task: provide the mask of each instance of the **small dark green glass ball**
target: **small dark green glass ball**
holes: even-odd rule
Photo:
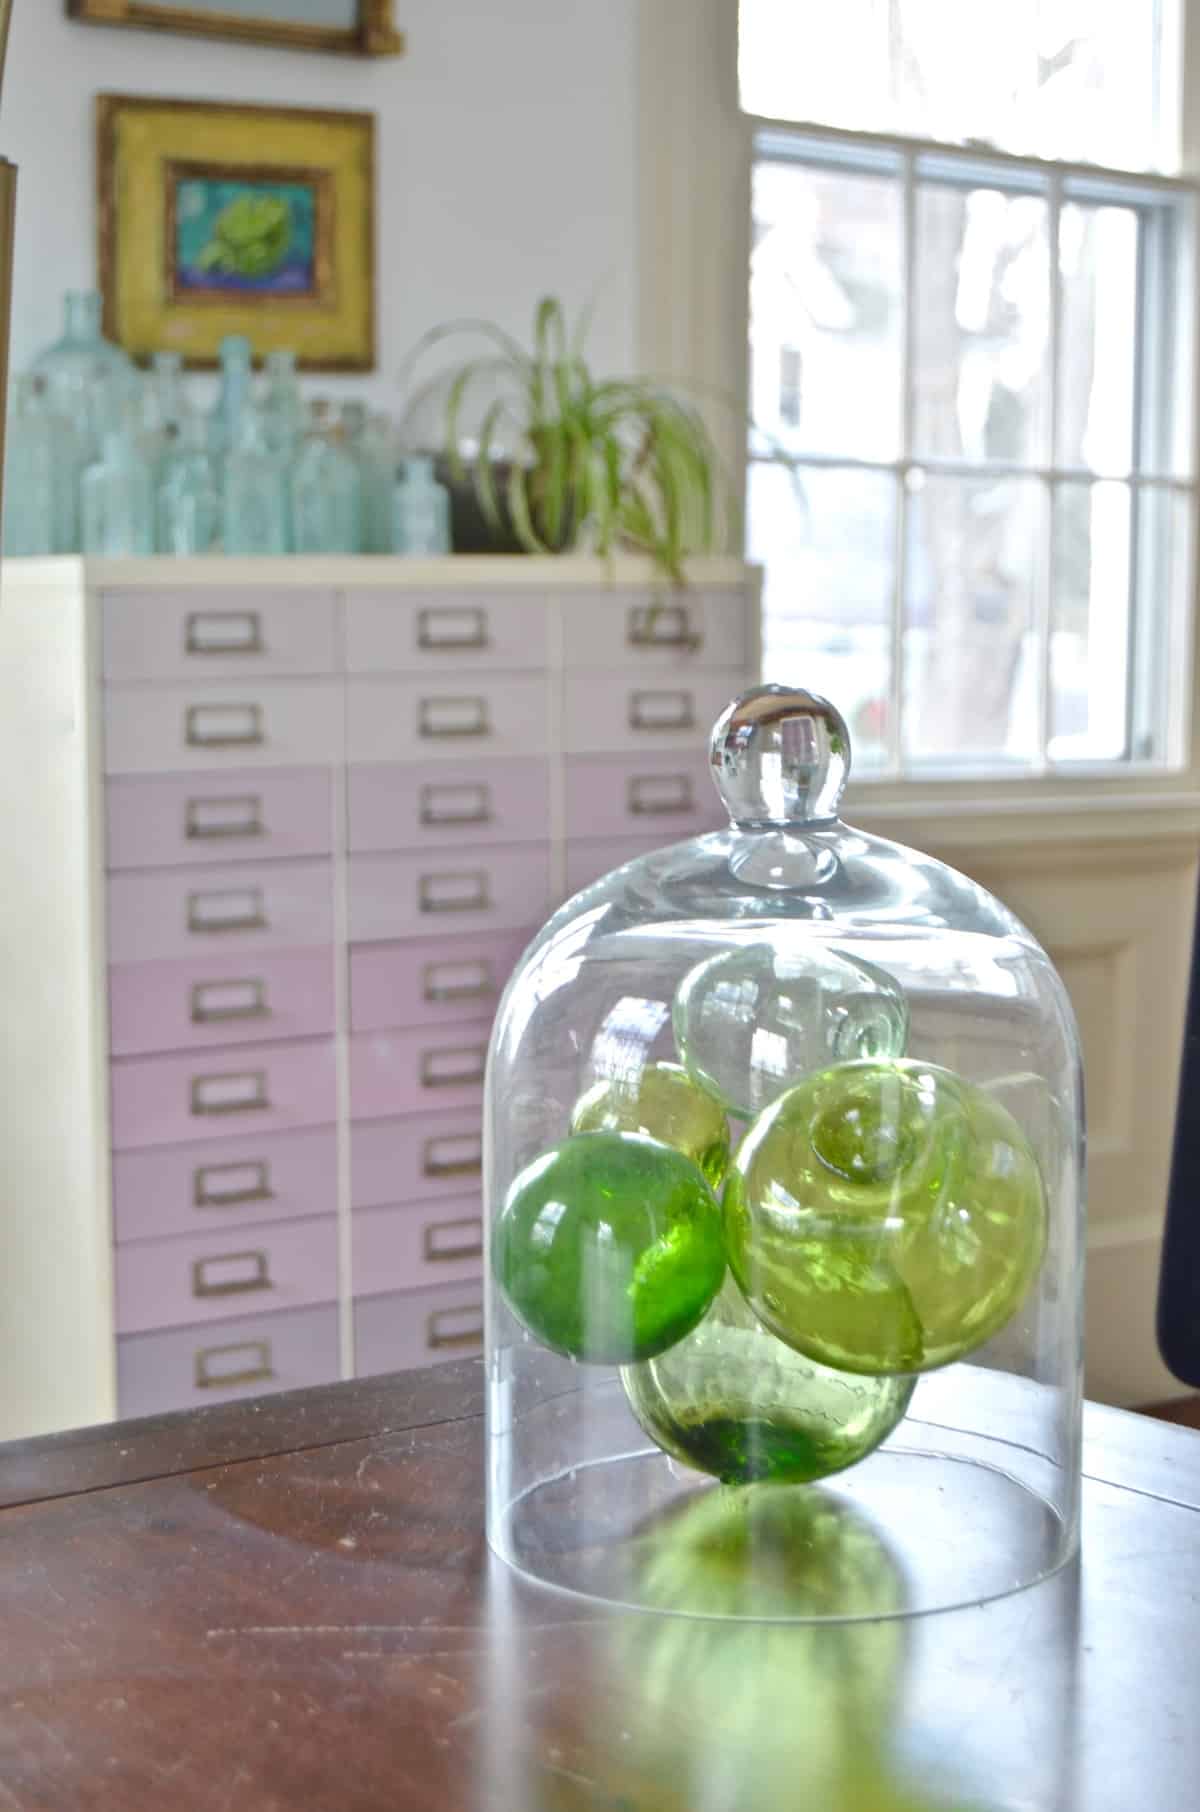
[[[721,1210],[698,1166],[676,1150],[641,1135],[604,1131],[578,1134],[538,1157],[514,1180],[492,1230],[491,1259],[494,1276],[512,1312],[531,1335],[559,1353],[599,1364],[626,1364],[651,1358],[675,1344],[701,1322],[726,1273]]]

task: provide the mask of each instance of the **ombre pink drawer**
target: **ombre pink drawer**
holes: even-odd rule
[[[185,1409],[201,1409],[217,1403],[335,1382],[340,1374],[337,1308],[330,1306],[275,1314],[242,1317],[213,1328],[194,1327],[120,1337],[117,1343],[118,1412],[123,1420]]]
[[[574,840],[568,844],[566,858],[566,884],[568,897],[580,891],[609,872],[640,856],[660,848],[673,839],[661,837],[625,837],[615,838]]]
[[[199,685],[109,685],[105,695],[105,771],[113,775],[336,765],[342,758],[345,716],[342,682],[331,679],[282,683],[265,680],[256,685],[234,682]]]
[[[420,1202],[436,1202],[473,1192],[477,1211],[482,1169],[482,1120],[478,1106],[456,1113],[413,1116],[356,1122],[352,1129],[352,1201],[356,1209]]]
[[[568,671],[565,679],[564,736],[567,752],[580,754],[661,749],[682,750],[691,754],[706,744],[712,724],[743,686],[741,670],[638,673],[627,668]]]
[[[566,821],[569,831],[585,830],[589,838],[660,836],[664,843],[723,826],[728,820],[714,789],[707,755],[681,753],[645,753],[635,757],[615,756],[572,757],[566,764]]]
[[[352,763],[383,761],[429,764],[472,759],[486,762],[493,757],[528,757],[547,748],[549,699],[546,674],[525,672],[494,676],[457,669],[421,678],[374,679],[352,678],[346,684],[346,730],[348,758]]]
[[[287,857],[296,858],[327,856],[332,848],[332,782],[329,770],[232,770],[217,777],[209,773],[110,779],[107,783],[107,864],[110,870],[219,863]]]
[[[290,591],[234,587],[177,589],[165,584],[159,592],[106,590],[103,601],[104,674],[107,678],[119,681],[173,677],[204,680],[240,679],[257,675],[326,674],[337,670],[336,602],[334,592],[305,589]]]
[[[354,767],[349,772],[349,846],[355,851],[453,850],[465,840],[476,846],[525,842],[546,835],[549,809],[549,767],[542,758],[453,763],[429,771],[398,763]]]
[[[438,1112],[476,1106],[481,1100],[491,1021],[486,1019],[451,1027],[398,1032],[359,1033],[350,1038],[351,1113],[355,1121],[414,1113]]]
[[[586,669],[619,665],[642,669],[676,670],[682,666],[743,667],[748,659],[748,612],[746,594],[736,589],[706,592],[689,586],[686,592],[667,599],[649,592],[639,597],[579,593],[564,597],[566,664]]]
[[[220,868],[125,872],[110,876],[108,887],[108,944],[112,964],[289,950],[331,945],[333,932],[332,871],[328,861],[230,865]]]
[[[335,1129],[331,1126],[311,1130],[114,1153],[112,1169],[115,1240],[119,1242],[180,1234],[222,1232],[241,1238],[235,1231],[244,1226],[333,1213],[337,1203],[337,1145]]]
[[[336,1119],[335,1067],[332,1041],[322,1040],[276,1045],[248,1045],[177,1056],[116,1059],[110,1066],[113,1147],[122,1150],[262,1133],[329,1124]]]
[[[482,1349],[484,1318],[482,1283],[468,1283],[388,1295],[365,1297],[355,1302],[356,1375],[361,1376],[412,1369],[476,1354]]]
[[[549,850],[545,842],[499,849],[460,847],[439,853],[354,857],[350,863],[350,924],[352,941],[359,943],[408,937],[455,936],[469,932],[514,929],[545,919],[550,903]]]
[[[377,1295],[397,1290],[470,1282],[482,1277],[483,1239],[480,1199],[476,1196],[438,1203],[375,1209],[355,1213],[353,1224],[353,1277],[359,1296]]]
[[[118,964],[109,969],[110,1049],[116,1057],[268,1040],[316,1037],[334,1031],[334,965],[329,949],[260,956],[218,956],[165,962]]]
[[[118,1333],[136,1333],[158,1328],[202,1324],[259,1311],[295,1309],[336,1301],[338,1292],[337,1222],[334,1214],[307,1221],[124,1244],[116,1252],[116,1321]]]
[[[473,671],[520,669],[544,665],[547,659],[547,602],[536,596],[500,596],[495,592],[430,593],[423,596],[411,590],[375,592],[355,589],[346,601],[346,662],[351,673]]]
[[[505,984],[535,928],[467,938],[365,945],[350,950],[351,1026],[358,1031],[450,1024],[475,1019],[496,1009]]]

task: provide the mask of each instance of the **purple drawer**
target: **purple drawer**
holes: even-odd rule
[[[535,594],[501,596],[495,588],[477,593],[419,592],[406,588],[402,591],[352,590],[346,603],[346,662],[350,673],[479,671],[526,668],[544,664],[547,657],[547,602]]]
[[[328,1306],[277,1314],[261,1314],[224,1323],[217,1329],[192,1327],[121,1337],[117,1341],[118,1413],[124,1419],[183,1409],[202,1408],[221,1402],[336,1381],[340,1374],[337,1307]]]
[[[673,841],[670,837],[627,836],[618,838],[578,839],[568,843],[566,858],[566,889],[568,898],[610,871],[638,857],[663,847]]]
[[[741,669],[640,672],[626,668],[567,671],[564,689],[564,739],[568,753],[597,753],[670,749],[691,753],[706,743],[712,724],[744,685]]]
[[[327,950],[252,957],[233,955],[113,966],[109,971],[110,1049],[117,1057],[155,1051],[177,1051],[269,1039],[289,1039],[318,1036],[334,1031],[334,978],[332,954]]]
[[[331,865],[324,860],[124,873],[110,876],[108,887],[108,944],[111,963],[134,963],[203,955],[302,949],[331,944],[333,930]]]
[[[351,1114],[356,1120],[475,1107],[481,1100],[491,1021],[475,1021],[448,1028],[354,1034],[350,1040],[351,1086]]]
[[[515,929],[544,920],[550,904],[549,851],[545,842],[497,849],[470,846],[411,855],[353,857],[350,863],[350,923],[353,942],[366,942],[408,937],[454,936],[475,931]]]
[[[346,684],[346,745],[350,763],[405,762],[423,767],[498,757],[528,757],[546,750],[549,731],[549,689],[545,673],[484,674],[457,666],[453,671],[405,678],[350,678]]]
[[[107,781],[107,864],[110,870],[203,864],[282,857],[300,858],[327,855],[332,847],[332,786],[329,770],[259,770],[198,774],[114,778]]]
[[[452,1114],[423,1115],[391,1120],[385,1119],[359,1122],[352,1127],[352,1202],[357,1207],[376,1207],[413,1202],[437,1201],[480,1189],[482,1162],[482,1123],[478,1107]]]
[[[727,825],[727,815],[716,795],[706,754],[679,754],[646,753],[636,756],[573,757],[566,763],[566,822],[570,832],[585,829],[589,838],[642,838],[655,834],[665,843]]]
[[[333,679],[282,683],[267,679],[257,683],[108,685],[105,690],[105,772],[111,774],[149,774],[235,771],[250,768],[309,768],[337,764],[343,757],[345,726],[343,686]]]
[[[337,1221],[333,1214],[310,1220],[127,1243],[116,1252],[116,1323],[119,1334],[230,1319],[250,1312],[300,1308],[336,1301],[338,1293]]]
[[[111,1108],[113,1145],[119,1150],[272,1132],[334,1123],[336,1113],[334,1045],[330,1039],[279,1045],[239,1046],[179,1056],[116,1059],[111,1065]]]
[[[549,769],[545,759],[531,758],[447,763],[429,771],[400,763],[355,766],[349,772],[349,845],[352,851],[382,852],[421,849],[453,851],[465,841],[473,845],[523,843],[545,833],[549,809]]]
[[[336,602],[334,593],[306,588],[288,592],[260,587],[183,588],[166,584],[158,591],[106,591],[103,603],[104,676],[118,681],[172,677],[207,680],[240,679],[257,675],[324,674],[337,671]]]
[[[396,1290],[463,1283],[482,1277],[483,1239],[480,1197],[476,1195],[433,1204],[374,1209],[355,1213],[353,1224],[353,1276],[359,1296],[377,1295]]]
[[[478,1353],[482,1347],[484,1318],[482,1283],[474,1283],[364,1298],[355,1302],[356,1375],[363,1376],[415,1368]]]
[[[113,1159],[114,1234],[117,1242],[190,1233],[205,1233],[334,1212],[337,1201],[337,1142],[333,1126],[308,1131],[115,1153]]]
[[[350,951],[351,1025],[359,1031],[454,1023],[474,1019],[497,1008],[504,985],[535,929],[526,929],[463,939],[446,939],[361,946]]]

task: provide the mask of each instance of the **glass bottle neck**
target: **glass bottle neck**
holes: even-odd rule
[[[67,338],[77,340],[93,340],[100,337],[102,303],[98,292],[68,292],[65,299],[65,321]]]

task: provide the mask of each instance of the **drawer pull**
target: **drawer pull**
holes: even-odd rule
[[[226,1208],[273,1200],[268,1161],[259,1160],[246,1163],[210,1165],[197,1168],[193,1177],[193,1200],[195,1208]]]
[[[630,779],[628,794],[628,808],[632,815],[667,815],[692,813],[695,808],[691,777],[685,774],[671,775],[636,776]]]
[[[419,908],[422,913],[442,913],[486,910],[490,905],[487,871],[481,870],[422,875],[419,881]]]
[[[424,971],[423,996],[427,1002],[447,1002],[494,998],[498,992],[491,965],[487,958],[460,962],[441,962],[426,964]]]
[[[479,1133],[436,1137],[426,1140],[423,1151],[422,1175],[428,1178],[447,1177],[480,1173],[482,1168],[482,1142]]]
[[[423,1238],[424,1257],[426,1262],[435,1263],[481,1258],[483,1253],[482,1223],[478,1215],[452,1221],[428,1224],[424,1227]]]
[[[185,652],[189,655],[220,655],[259,654],[264,652],[260,617],[257,611],[233,612],[214,612],[192,612],[186,618]]]
[[[428,826],[458,826],[488,824],[492,819],[489,787],[485,782],[480,784],[432,785],[423,786],[420,795],[420,822]]]
[[[191,990],[191,1022],[197,1024],[267,1018],[270,1014],[265,983],[259,979],[196,983]]]
[[[689,691],[636,691],[629,696],[629,728],[637,730],[679,730],[695,728],[694,699]]]
[[[198,1300],[272,1289],[267,1254],[261,1250],[218,1255],[192,1262],[192,1294]]]
[[[418,631],[417,642],[419,650],[480,650],[489,647],[489,640],[486,613],[482,608],[445,607],[420,610],[418,614]]]
[[[258,838],[265,835],[261,798],[256,795],[233,796],[189,799],[186,804],[185,833],[187,840],[213,840]]]
[[[270,1105],[266,1072],[262,1070],[197,1077],[191,1080],[191,1115],[196,1116],[215,1116],[268,1110]]]
[[[420,1069],[422,1087],[433,1088],[483,1083],[486,1067],[486,1047],[482,1045],[439,1049],[422,1053]]]
[[[247,1342],[198,1349],[195,1354],[195,1387],[200,1390],[236,1386],[271,1380],[275,1377],[270,1340],[256,1340]]]
[[[427,738],[481,737],[491,733],[487,702],[482,696],[460,696],[428,698],[420,700],[418,721],[420,736]]]
[[[703,645],[703,635],[692,626],[688,606],[678,603],[632,606],[628,614],[627,642],[630,647],[642,649],[670,649],[696,651]]]
[[[189,932],[204,934],[266,929],[268,924],[261,887],[237,890],[190,892],[187,899],[187,928]]]
[[[209,748],[255,747],[265,742],[262,709],[258,704],[190,705],[185,714],[185,741],[189,747]]]
[[[426,1347],[431,1350],[479,1345],[483,1336],[483,1305],[468,1305],[463,1307],[446,1309],[430,1313],[426,1321]]]

